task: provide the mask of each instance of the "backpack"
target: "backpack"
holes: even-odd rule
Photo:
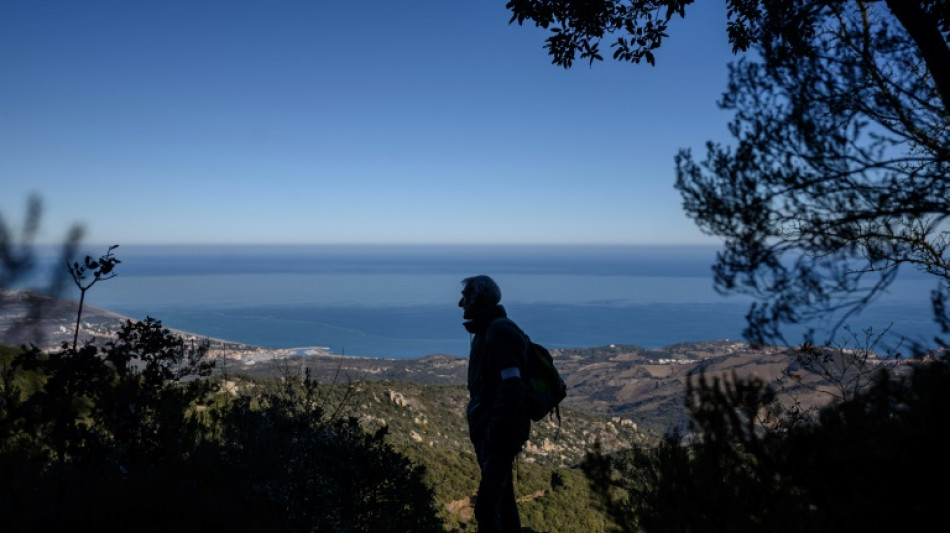
[[[526,406],[529,417],[534,421],[539,421],[550,414],[555,414],[560,425],[561,417],[559,407],[560,403],[567,396],[567,387],[554,364],[552,355],[545,347],[532,341],[526,334],[526,364],[524,380],[527,388]]]
[[[522,379],[526,387],[526,395],[525,402],[526,414],[535,422],[540,421],[550,414],[554,414],[557,418],[559,425],[561,421],[559,406],[561,402],[567,395],[567,387],[554,364],[552,355],[545,347],[532,341],[528,335],[509,318],[500,318],[499,320],[506,320],[517,329],[522,336],[526,344],[524,373]]]

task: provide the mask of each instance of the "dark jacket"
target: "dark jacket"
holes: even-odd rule
[[[468,372],[468,387],[470,399],[467,409],[467,417],[470,438],[480,458],[495,452],[517,454],[529,436],[531,420],[525,414],[523,406],[525,390],[521,379],[501,380],[501,369],[517,366],[524,375],[526,338],[515,323],[508,318],[505,310],[500,304],[479,313],[464,325],[473,336],[471,344]]]

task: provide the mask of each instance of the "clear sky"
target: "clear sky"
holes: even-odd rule
[[[733,59],[726,36],[724,2],[700,2],[687,10],[687,18],[674,20],[655,67],[606,62],[566,70],[552,64],[543,47],[544,31],[509,24],[504,0],[425,0],[341,2],[294,0],[82,1],[6,0],[0,4],[0,213],[8,224],[21,226],[27,196],[37,192],[45,205],[42,240],[55,243],[73,222],[86,226],[86,242],[132,244],[187,243],[713,243],[683,214],[675,183],[674,154],[683,147],[703,156],[706,140],[726,141],[729,115],[715,106],[727,82],[727,63]]]

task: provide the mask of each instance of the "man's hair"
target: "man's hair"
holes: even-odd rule
[[[480,303],[490,305],[494,305],[499,303],[501,299],[501,291],[499,287],[492,278],[486,275],[479,275],[466,278],[462,280],[463,288],[469,288],[473,293],[473,300]]]

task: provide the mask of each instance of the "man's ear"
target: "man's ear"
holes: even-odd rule
[[[487,297],[485,291],[480,291],[474,295],[473,304],[474,302],[474,307],[481,309],[487,307],[488,302],[487,301]]]

